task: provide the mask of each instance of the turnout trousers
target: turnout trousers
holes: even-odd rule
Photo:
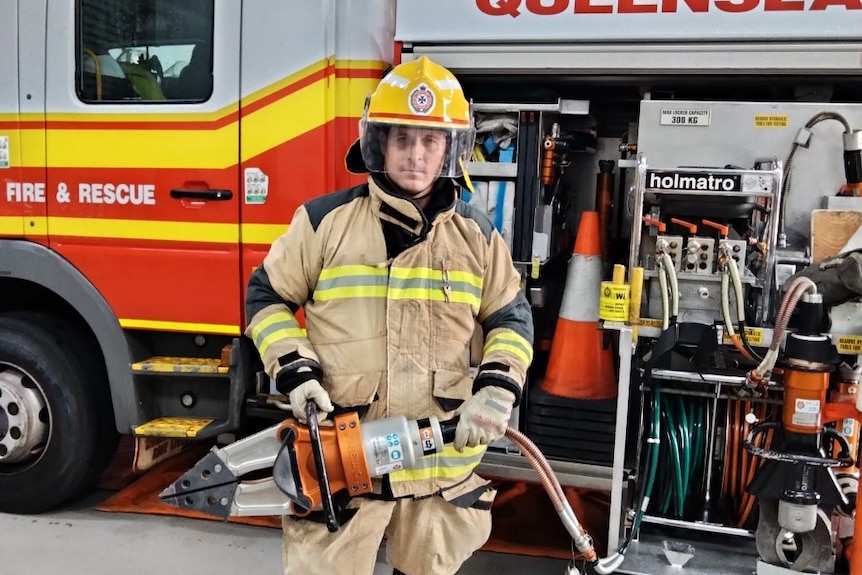
[[[288,516],[283,516],[283,558],[285,575],[307,575],[313,573],[325,573],[331,575],[373,575],[381,540],[386,537],[386,559],[392,567],[408,575],[454,575],[466,560],[488,540],[491,529],[491,513],[489,508],[496,491],[490,488],[479,500],[487,504],[467,508],[459,506],[438,495],[417,499],[405,498],[392,501],[358,497],[352,500],[348,507],[359,511],[335,533],[329,532],[325,524]]]

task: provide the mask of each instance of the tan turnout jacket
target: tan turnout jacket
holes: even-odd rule
[[[478,321],[484,335],[484,348],[475,386],[494,384],[512,390],[519,398],[532,357],[533,326],[530,311],[504,241],[485,216],[456,198],[454,182],[441,179],[435,192],[441,205],[430,223],[413,201],[380,188],[386,182],[370,176],[367,184],[311,200],[297,210],[289,228],[272,246],[262,265],[252,274],[247,301],[248,335],[254,341],[267,371],[284,394],[303,381],[297,369],[311,366],[336,405],[342,408],[370,406],[365,417],[374,419],[398,414],[417,419],[433,415],[442,420],[449,419],[474,390],[474,378],[470,375],[470,342]],[[419,468],[389,475],[394,496],[438,494],[466,480],[481,458],[484,447],[457,452],[449,445],[443,453],[423,458]],[[300,328],[295,315],[300,307],[304,309],[307,336]]]

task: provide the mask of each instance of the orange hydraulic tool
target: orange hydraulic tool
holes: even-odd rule
[[[357,412],[336,416],[333,427],[320,428],[314,420],[307,426],[302,425],[295,419],[286,419],[276,432],[283,445],[282,452],[286,449],[288,457],[277,458],[273,470],[273,476],[277,485],[292,496],[292,512],[298,516],[304,516],[323,505],[326,510],[326,499],[332,505],[332,494],[345,489],[354,496],[372,491],[370,470],[365,459],[364,446]]]
[[[851,465],[853,460],[848,443],[835,429],[823,427],[827,420],[834,416],[827,411],[826,395],[838,356],[823,326],[823,296],[817,293],[805,293],[791,289],[779,308],[774,337],[779,340],[798,300],[800,304],[798,330],[787,335],[784,352],[783,371],[784,398],[781,422],[767,422],[754,427],[743,445],[747,451],[766,460],[747,490],[762,502],[756,536],[760,558],[770,564],[788,567],[788,558],[779,552],[787,532],[810,538],[805,544],[830,545],[829,529],[819,509],[849,504],[847,498],[837,484],[833,469]],[[755,438],[771,429],[780,430],[781,440],[777,448],[758,448]],[[821,570],[816,557],[809,557],[814,563],[805,565],[793,563],[793,570]],[[837,441],[839,449],[829,457],[823,455],[823,447]]]
[[[830,403],[845,403],[855,406],[859,389],[860,378],[862,367],[852,368],[843,363],[838,370],[839,375],[836,388],[830,395]],[[860,424],[854,417],[848,417],[837,421],[836,428],[847,441],[850,447],[851,455],[859,452],[859,446]],[[835,469],[837,474],[858,475],[859,470],[858,462],[848,467]],[[832,450],[837,450],[840,446],[836,443]]]
[[[222,448],[215,447],[190,470],[162,492],[160,498],[169,504],[224,517],[296,514],[302,517],[323,508],[328,529],[334,532],[357,512],[346,507],[350,497],[371,491],[371,478],[384,476],[390,473],[436,463],[435,458],[421,459],[444,451],[445,444],[453,442],[459,417],[442,422],[433,416],[416,420],[396,416],[361,422],[356,412],[335,416],[333,427],[321,427],[317,420],[317,407],[312,401],[305,408],[308,427],[292,418]],[[504,435],[518,446],[538,475],[572,541],[591,571],[601,575],[608,575],[617,569],[625,557],[619,552],[600,560],[591,538],[574,513],[550,465],[535,445],[520,431],[507,427]],[[239,478],[245,473],[262,470],[272,465],[272,477],[243,482]]]
[[[575,146],[572,136],[562,133],[559,124],[553,123],[549,134],[544,137],[542,143],[542,154],[540,176],[541,184],[547,187],[551,187],[556,184],[560,174],[560,170],[569,166],[570,164],[567,158],[568,153],[572,151]]]
[[[322,508],[329,531],[335,531],[356,512],[346,508],[348,498],[370,492],[372,487],[371,479],[396,471],[413,468],[421,457],[442,452],[445,444],[454,441],[458,418],[442,422],[433,416],[417,420],[397,416],[361,423],[356,412],[346,413],[335,417],[333,426],[322,427],[317,421],[315,403],[309,402],[307,409],[307,426],[292,418],[233,444],[211,451],[188,472],[161,493],[160,498],[171,504],[228,518],[229,516],[287,514],[305,516]],[[271,481],[241,482],[242,474],[272,466]]]
[[[557,141],[555,137],[548,135],[543,139],[543,148],[541,166],[541,183],[544,185],[551,185],[556,181],[557,173],[557,159],[556,155]]]
[[[862,421],[862,397],[857,391],[854,404],[848,401],[841,401],[825,404],[823,412],[823,423],[838,422],[845,422],[849,419],[855,420],[857,429]],[[858,507],[858,495],[855,502],[853,517],[852,538],[846,550],[849,563],[849,575],[862,575],[862,542],[855,541],[856,534],[862,534],[862,514]],[[858,461],[847,464],[842,469],[849,468],[855,463],[858,469]],[[851,453],[855,456],[858,452],[853,450]],[[841,383],[839,383],[839,391],[841,388]],[[858,445],[853,449],[858,449]],[[856,370],[857,377],[859,372]]]

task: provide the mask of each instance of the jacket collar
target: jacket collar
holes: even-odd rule
[[[395,190],[391,183],[381,174],[370,174],[368,178],[368,184],[375,211],[380,219],[391,223],[417,236],[427,234],[431,222],[449,218],[454,210],[456,187],[450,179],[441,179],[436,183],[429,206],[429,212],[427,216],[410,197]]]

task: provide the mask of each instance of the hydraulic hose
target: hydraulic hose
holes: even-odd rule
[[[678,517],[682,517],[685,497],[683,476],[686,471],[684,467],[685,456],[683,455],[684,445],[682,438],[684,431],[676,426],[676,421],[670,409],[664,409],[662,415],[666,418],[665,435],[668,440],[674,473],[675,496],[671,501]]]
[[[661,327],[663,331],[670,327],[670,300],[668,299],[667,288],[667,274],[664,273],[664,265],[660,265],[658,272],[658,281],[661,300]]]
[[[726,255],[722,266],[721,287],[721,308],[726,330],[728,337],[739,352],[747,359],[763,360],[753,349],[748,342],[745,332],[745,314],[742,285],[736,261]],[[737,334],[730,310],[730,286],[731,282],[733,285],[739,329]]]
[[[668,283],[670,288],[671,302],[670,319],[669,317],[670,324],[675,324],[679,313],[679,288],[675,268],[673,261],[667,253],[663,252],[660,257],[664,263],[663,268],[667,276]]]
[[[681,479],[682,489],[678,497],[679,501],[680,515],[684,514],[685,499],[690,487],[691,472],[693,465],[693,434],[689,422],[684,403],[678,394],[675,398],[677,406],[679,419],[677,428],[679,429],[681,450],[682,466],[683,473]]]
[[[760,355],[753,349],[748,340],[745,327],[745,308],[742,282],[737,261],[729,257],[728,262],[728,267],[733,285],[737,306],[737,314],[739,325],[739,338],[746,353],[742,354],[750,359],[754,359],[758,361],[762,361]]]
[[[733,321],[730,310],[729,293],[729,277],[730,275],[726,261],[721,276],[721,309],[727,335],[738,351],[750,359],[747,352],[744,348],[735,330]]]
[[[776,317],[772,341],[769,349],[760,364],[746,375],[746,386],[753,388],[759,388],[772,370],[777,362],[780,344],[784,336],[788,324],[796,305],[804,293],[809,292],[813,294],[817,293],[816,283],[805,277],[799,277],[791,283],[779,307]]]
[[[781,236],[786,237],[785,228],[786,216],[787,196],[791,187],[792,162],[797,151],[801,144],[795,141],[784,165],[785,176],[782,184],[781,195],[780,218],[780,232]],[[851,133],[852,129],[846,118],[837,112],[824,111],[816,114],[805,124],[805,129],[810,130],[819,123],[826,120],[834,120],[840,122],[847,134]]]
[[[649,446],[644,467],[646,472],[646,482],[640,483],[643,487],[640,497],[637,512],[632,528],[618,550],[618,554],[624,555],[632,541],[637,535],[649,505],[657,474],[660,444],[660,433],[661,429],[660,414],[661,389],[659,385],[654,385],[653,390],[651,406],[652,419],[649,437],[645,440]]]
[[[659,490],[659,494],[653,494],[653,512],[662,516],[685,519],[691,517],[692,506],[685,507],[692,497],[707,497],[705,490],[709,482],[704,476],[707,471],[708,464],[706,443],[707,437],[705,430],[707,425],[705,419],[708,415],[708,410],[702,400],[673,393],[662,393],[660,402],[661,420],[660,434],[662,441],[657,459],[660,463],[655,476],[655,480]]]
[[[561,486],[548,462],[537,447],[521,432],[508,426],[504,435],[521,449],[540,479],[553,504],[554,508],[572,539],[575,546],[582,554],[594,572],[600,575],[607,575],[614,572],[622,563],[624,558],[622,554],[617,552],[606,558],[599,559],[596,552],[592,539],[579,522],[566,497]]]

